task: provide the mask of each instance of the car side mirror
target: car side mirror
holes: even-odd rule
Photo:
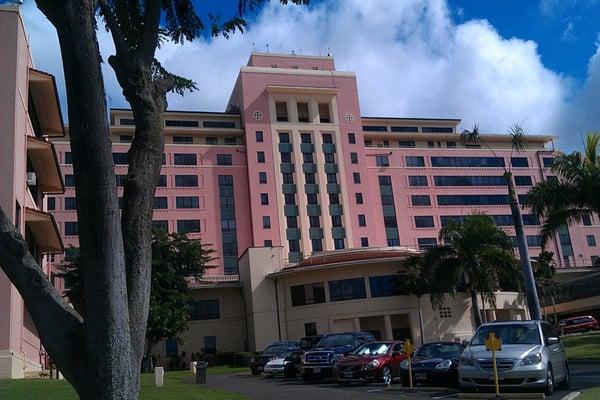
[[[560,339],[558,337],[552,336],[547,338],[547,344],[550,345],[554,345],[560,343]]]

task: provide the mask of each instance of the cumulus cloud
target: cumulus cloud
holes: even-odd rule
[[[516,38],[503,38],[487,20],[469,20],[458,24],[453,22],[448,4],[442,0],[383,0],[366,2],[359,0],[332,0],[309,7],[283,7],[273,0],[256,16],[256,20],[244,35],[236,34],[229,39],[217,38],[201,39],[185,45],[166,44],[158,53],[158,58],[171,71],[195,79],[200,91],[181,97],[174,95],[169,96],[170,109],[223,111],[241,66],[245,64],[251,51],[265,51],[268,43],[271,52],[325,54],[331,48],[338,70],[352,70],[357,73],[362,114],[371,116],[436,117],[462,118],[464,128],[479,123],[484,132],[505,132],[512,123],[521,123],[532,133],[560,134],[562,147],[569,148],[580,144],[574,125],[566,122],[576,113],[580,118],[581,128],[598,122],[593,108],[594,96],[600,95],[600,56],[598,52],[590,61],[588,81],[580,87],[543,65],[535,42]],[[60,65],[56,42],[37,47],[36,42],[50,38],[49,23],[30,5],[25,12],[34,55],[38,63],[55,74]],[[105,71],[110,106],[126,106],[109,66]],[[99,39],[103,54],[106,58],[112,51],[111,39],[102,31]],[[549,2],[548,11],[556,4]]]

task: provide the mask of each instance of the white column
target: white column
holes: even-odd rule
[[[164,368],[162,367],[155,367],[154,371],[155,379],[155,386],[160,387],[162,387],[164,383]]]
[[[391,316],[389,315],[384,315],[384,320],[385,332],[386,340],[393,340],[393,331],[392,327]]]
[[[353,318],[353,327],[356,332],[360,331],[360,319],[358,318]]]

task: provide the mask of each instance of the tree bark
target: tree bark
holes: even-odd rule
[[[421,334],[421,345],[425,344],[424,343],[424,336],[425,336],[423,320],[422,311],[421,300],[421,296],[417,296],[417,304],[418,310],[419,322]]]
[[[525,234],[523,228],[523,221],[520,208],[517,197],[512,174],[509,170],[503,173],[507,183],[509,200],[517,241],[524,283],[525,292],[531,319],[536,320],[542,320],[539,299],[536,289],[535,280],[530,260]]]
[[[480,315],[479,304],[478,295],[476,290],[472,289],[470,289],[470,293],[472,306],[472,310],[475,324],[477,329],[482,323],[481,314]]]

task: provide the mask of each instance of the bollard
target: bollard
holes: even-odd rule
[[[196,361],[192,361],[191,363],[190,361],[190,369],[193,375],[196,375],[197,366],[197,362]]]
[[[154,371],[155,379],[155,386],[160,387],[162,387],[164,383],[164,368],[162,367],[155,367]]]
[[[204,362],[198,362],[197,366],[196,367],[196,384],[205,384],[206,382],[206,372],[208,363]]]

